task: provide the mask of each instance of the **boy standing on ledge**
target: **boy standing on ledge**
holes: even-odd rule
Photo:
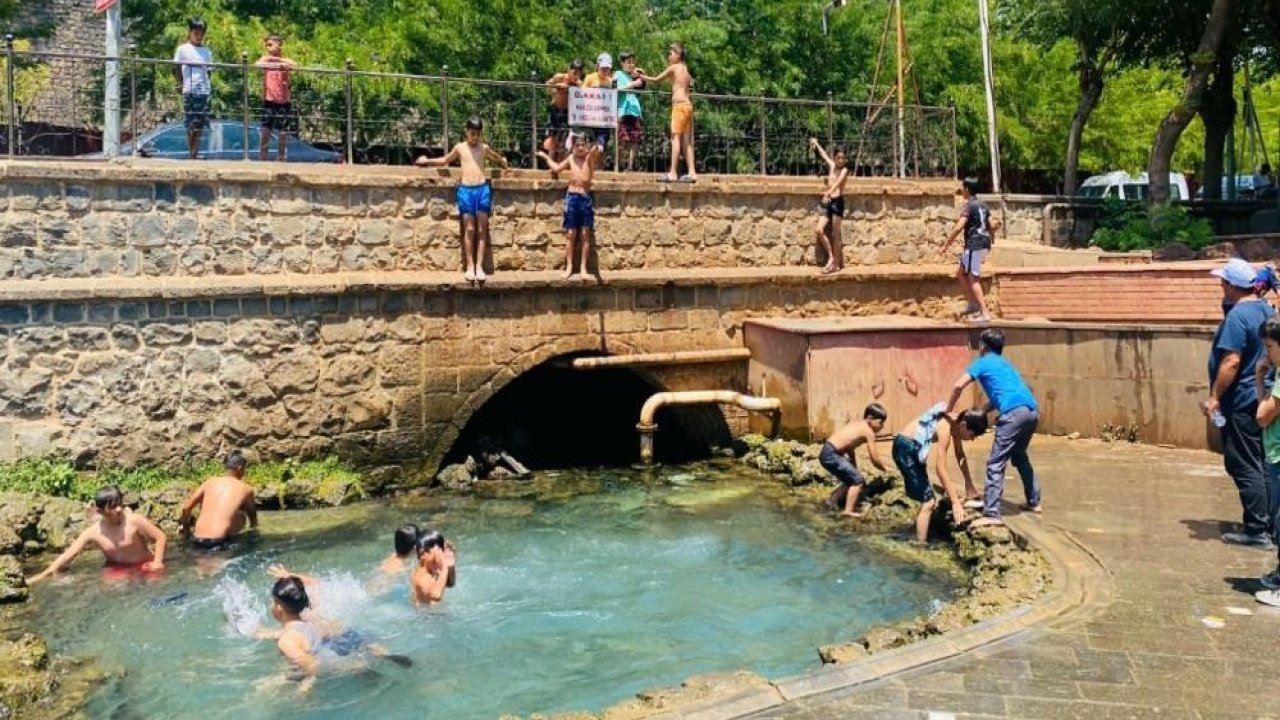
[[[990,320],[980,280],[981,265],[992,247],[994,232],[999,226],[998,222],[992,220],[989,209],[977,196],[978,182],[976,178],[966,178],[962,184],[962,192],[965,203],[955,224],[948,236],[942,250],[945,255],[953,241],[963,232],[964,236],[964,249],[960,256],[956,277],[967,302],[963,316],[973,315],[972,321],[985,324]]]
[[[482,142],[483,123],[479,117],[471,116],[465,124],[465,141],[455,145],[447,155],[437,158],[419,157],[414,163],[420,167],[443,167],[458,161],[461,168],[461,181],[456,193],[458,211],[463,221],[462,239],[465,259],[464,279],[469,283],[483,285],[487,278],[483,267],[489,240],[489,220],[492,207],[491,187],[484,170],[486,159],[499,163],[503,169],[509,169],[506,158]]]
[[[658,182],[697,182],[693,142],[693,108],[690,91],[693,80],[686,66],[684,45],[674,42],[668,49],[668,67],[657,76],[651,77],[637,69],[635,77],[646,83],[660,83],[670,81],[672,86],[671,133],[671,164],[669,173],[658,178]],[[687,174],[677,177],[678,166],[682,145],[685,155]]]
[[[843,507],[842,516],[859,517],[854,509],[865,480],[856,467],[855,451],[858,446],[866,444],[871,463],[883,473],[888,470],[876,452],[876,435],[883,430],[887,417],[887,410],[877,402],[865,407],[863,420],[849,423],[832,434],[821,447],[819,461],[822,466],[840,481],[840,486],[833,491],[826,502],[833,509]]]
[[[263,70],[264,94],[264,106],[260,136],[259,160],[268,161],[269,142],[274,131],[277,141],[277,161],[283,163],[286,159],[289,134],[298,132],[291,102],[291,86],[290,71],[297,66],[294,61],[283,56],[283,38],[278,35],[271,35],[265,39],[266,52],[256,63],[257,67]]]
[[[591,187],[596,161],[602,153],[601,145],[585,142],[585,136],[574,139],[571,156],[560,162],[554,162],[550,156],[542,152],[536,154],[548,164],[552,173],[558,173],[568,168],[570,173],[564,208],[563,226],[566,236],[565,280],[574,280],[580,272],[575,269],[576,255],[580,255],[580,271],[583,278],[590,279],[588,272],[591,244],[594,232],[594,208]],[[579,250],[575,255],[575,244]]]
[[[173,70],[182,92],[185,125],[190,160],[197,159],[201,138],[208,125],[212,89],[210,76],[213,59],[212,53],[203,43],[207,27],[203,20],[194,18],[189,20],[187,42],[179,46],[175,52]]]

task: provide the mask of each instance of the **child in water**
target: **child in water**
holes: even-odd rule
[[[385,574],[392,575],[400,573],[411,566],[409,555],[415,551],[417,540],[421,530],[414,524],[405,524],[396,529],[393,538],[393,553],[383,560],[380,566],[380,571]]]
[[[166,535],[148,519],[124,506],[122,493],[117,486],[105,486],[97,492],[94,499],[94,518],[66,550],[53,561],[47,569],[27,580],[27,584],[34,584],[63,569],[91,542],[100,549],[106,558],[103,575],[105,579],[121,579],[136,573],[156,573],[164,570],[164,557],[166,546]],[[154,548],[148,546],[148,539]]]
[[[411,599],[416,604],[429,604],[442,600],[445,590],[454,586],[456,582],[456,562],[454,549],[439,532],[432,530],[425,530],[419,538],[417,544],[418,565],[411,577]]]

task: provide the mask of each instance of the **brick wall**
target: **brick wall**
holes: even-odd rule
[[[1039,319],[1058,321],[1079,321],[1158,324],[1216,324],[1221,318],[1220,302],[1222,298],[1219,281],[1208,273],[1222,262],[1198,262],[1136,266],[1104,266],[1095,268],[1057,269],[1013,269],[1000,271],[997,282],[1001,317],[1008,320]]]

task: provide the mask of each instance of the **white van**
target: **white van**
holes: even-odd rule
[[[1091,176],[1082,183],[1078,191],[1079,196],[1089,198],[1101,198],[1131,200],[1145,200],[1149,194],[1149,178],[1145,171],[1135,178],[1122,170],[1100,175]],[[1179,173],[1170,173],[1170,200],[1188,200],[1190,196],[1185,176]]]

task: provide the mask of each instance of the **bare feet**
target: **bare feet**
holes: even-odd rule
[[[841,516],[855,518],[859,518],[863,517],[864,513],[857,511],[844,511],[840,513]]]
[[[474,283],[476,279],[476,274],[474,268],[467,268],[464,273],[464,278],[466,282],[470,283]]]
[[[821,273],[822,275],[831,274],[837,272],[839,268],[829,263],[822,268]]]
[[[984,516],[975,520],[968,525],[969,529],[974,529],[989,526],[1004,526],[1003,519]]]
[[[579,279],[579,274],[575,272],[567,270],[564,275],[563,278],[569,281],[574,281]]]

